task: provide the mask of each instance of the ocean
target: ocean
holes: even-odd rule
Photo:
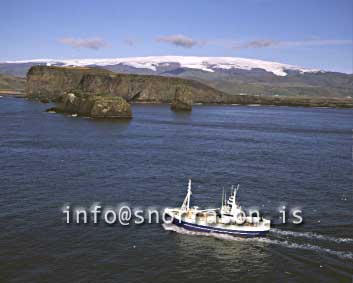
[[[176,113],[171,111],[168,105],[133,104],[133,119],[120,121],[100,120],[47,113],[49,105],[18,98],[2,97],[0,102],[0,221],[2,228],[0,235],[0,282],[222,282],[352,282],[353,268],[353,244],[352,133],[353,109],[246,106],[217,106],[195,105],[191,113]],[[96,203],[107,208],[124,204],[133,208],[148,209],[180,206],[186,193],[188,178],[193,182],[192,205],[203,207],[220,207],[222,189],[240,184],[238,198],[244,208],[257,208],[274,223],[267,238],[247,239],[190,232],[174,227],[165,227],[160,223],[122,225],[118,222],[111,225],[105,223],[67,224],[62,210],[65,206],[87,209]],[[282,223],[280,211],[284,206],[288,216],[294,208],[302,211],[303,223],[299,225],[292,224],[290,216],[286,224]]]

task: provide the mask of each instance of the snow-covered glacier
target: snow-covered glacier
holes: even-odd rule
[[[210,72],[214,72],[217,70],[222,70],[238,69],[243,70],[262,69],[275,75],[280,76],[286,76],[289,71],[297,71],[301,73],[314,72],[320,72],[320,70],[303,68],[297,66],[275,62],[253,59],[233,57],[209,57],[187,56],[150,56],[146,57],[137,57],[93,59],[66,59],[62,60],[50,59],[40,59],[16,61],[6,61],[0,63],[43,63],[49,65],[74,66],[100,66],[123,65],[135,68],[142,68],[156,71],[158,67],[163,67],[172,64],[176,64],[181,68],[199,69],[200,70]]]

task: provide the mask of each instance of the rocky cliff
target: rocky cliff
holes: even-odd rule
[[[67,113],[85,116],[89,116],[93,118],[132,118],[132,114],[130,104],[126,102],[126,100],[118,96],[105,96],[89,95],[69,93],[62,94],[62,96],[56,107],[53,107],[47,110],[48,112],[52,111],[62,113]]]
[[[55,101],[61,98],[64,93],[84,93],[89,95],[110,96],[119,96],[130,102],[170,103],[174,100],[177,90],[181,88],[191,93],[194,102],[213,103],[223,103],[228,95],[200,83],[188,80],[176,78],[156,76],[139,75],[119,74],[104,70],[93,68],[67,67],[35,66],[28,70],[26,92],[28,98],[41,99],[47,99]]]
[[[43,100],[60,101],[65,93],[72,93],[80,97],[92,96],[111,97],[121,97],[130,102],[171,103],[177,103],[179,98],[178,90],[182,89],[184,94],[188,94],[188,100],[193,103],[226,104],[238,104],[245,105],[250,104],[273,105],[301,106],[318,107],[353,107],[353,98],[343,98],[302,97],[278,96],[244,95],[234,95],[226,94],[213,88],[196,81],[170,77],[128,74],[117,74],[106,70],[95,68],[71,67],[37,66],[33,66],[29,71],[27,75],[26,94],[28,98]]]
[[[171,109],[175,111],[191,111],[192,109],[193,100],[192,99],[192,94],[189,90],[182,88],[178,88],[176,91],[174,99],[171,105]]]

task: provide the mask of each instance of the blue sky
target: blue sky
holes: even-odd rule
[[[353,33],[353,0],[326,0],[288,1],[284,0],[212,1],[95,1],[91,0],[77,1],[72,0],[50,1],[20,1],[14,0],[0,2],[0,33],[2,38],[0,48],[0,61],[42,58],[64,59],[75,58],[98,58],[163,55],[226,56],[244,57],[275,61],[308,67],[352,73],[353,51],[352,41]]]

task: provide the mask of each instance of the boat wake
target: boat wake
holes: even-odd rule
[[[278,229],[272,228],[270,231],[275,234],[286,236],[299,237],[313,239],[327,241],[339,243],[353,243],[353,239],[351,238],[337,238],[329,236],[317,234],[312,232],[297,232],[285,230]]]
[[[287,240],[281,240],[266,238],[242,238],[229,235],[210,233],[198,232],[190,231],[172,224],[162,224],[163,228],[167,231],[171,231],[176,232],[181,234],[202,236],[213,237],[218,239],[234,241],[245,242],[257,242],[269,244],[274,245],[278,245],[286,248],[295,249],[300,249],[305,250],[314,251],[318,253],[324,253],[336,256],[342,259],[349,259],[353,260],[353,253],[349,252],[336,251],[334,250],[310,244],[301,244],[290,242]],[[324,237],[327,241],[327,237],[323,235],[313,234],[320,237],[318,238]],[[289,232],[291,231],[286,231],[280,230],[280,231],[285,233]],[[274,229],[276,233],[279,230]],[[307,234],[303,232],[299,234]],[[296,233],[295,231],[290,233]],[[303,237],[308,237],[307,235]],[[336,238],[328,237],[334,239]],[[344,242],[350,242],[346,241]],[[349,240],[353,239],[348,239]]]

